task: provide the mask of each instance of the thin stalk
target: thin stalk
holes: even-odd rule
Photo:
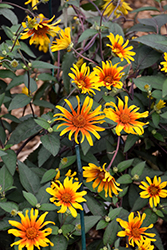
[[[94,64],[97,65],[98,65],[96,62],[84,56],[76,50],[73,48],[72,49],[73,51],[81,57],[88,61],[89,61]]]
[[[80,216],[81,232],[82,248],[82,250],[86,250],[86,243],[85,230],[84,215],[84,210],[80,210]],[[83,171],[81,161],[80,154],[79,145],[76,145],[75,147],[77,159],[78,172],[79,182],[82,183],[83,183]],[[81,184],[81,186],[79,190],[79,191],[83,191],[83,184]],[[81,204],[83,208],[83,203],[81,203]]]
[[[118,136],[117,146],[114,154],[112,159],[111,160],[111,161],[106,170],[109,171],[109,169],[110,169],[112,165],[114,160],[115,160],[116,155],[117,155],[120,143],[120,136]]]

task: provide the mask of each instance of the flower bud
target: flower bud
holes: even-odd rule
[[[51,128],[48,128],[48,132],[51,133],[53,132],[53,128],[49,127]]]
[[[105,216],[105,220],[106,222],[110,222],[111,220],[109,216]]]
[[[63,230],[62,232],[62,229],[59,229],[58,232],[58,234],[62,234]]]

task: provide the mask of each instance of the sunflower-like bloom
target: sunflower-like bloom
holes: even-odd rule
[[[106,63],[102,61],[102,68],[98,66],[97,66],[93,68],[94,72],[97,77],[97,83],[101,84],[101,85],[106,87],[107,89],[111,90],[111,87],[114,87],[119,89],[122,88],[123,84],[120,80],[124,72],[120,72],[123,70],[123,67],[117,67],[118,63],[114,65],[113,66],[111,61],[107,61]]]
[[[36,208],[34,213],[33,207],[30,212],[30,218],[28,215],[29,210],[26,210],[25,216],[20,212],[18,212],[18,216],[19,215],[21,219],[21,223],[17,221],[12,220],[8,220],[9,224],[19,229],[9,229],[7,233],[12,234],[17,237],[20,237],[21,239],[11,244],[11,248],[14,245],[19,245],[19,250],[21,250],[25,247],[29,250],[33,250],[35,245],[39,250],[40,248],[41,247],[39,246],[44,247],[48,246],[48,242],[51,246],[55,246],[54,245],[46,236],[50,235],[52,233],[52,229],[48,228],[41,230],[44,226],[50,223],[55,224],[54,222],[50,221],[44,221],[45,218],[48,213],[49,212],[46,212],[40,216],[37,221],[38,214],[38,210]]]
[[[109,39],[111,43],[112,44],[107,44],[107,46],[109,46],[112,50],[113,53],[123,61],[125,59],[128,63],[132,63],[129,61],[134,61],[134,58],[131,56],[134,56],[136,53],[130,50],[134,49],[133,48],[133,46],[131,46],[127,47],[127,46],[129,42],[129,40],[127,40],[124,44],[124,40],[123,37],[117,34],[115,38],[111,32],[109,36],[107,36]]]
[[[81,93],[86,94],[86,93],[91,94],[96,94],[93,89],[100,91],[99,87],[103,86],[102,85],[100,82],[96,82],[96,78],[92,71],[92,73],[90,73],[90,67],[85,65],[87,64],[85,62],[81,67],[79,71],[79,67],[78,69],[77,65],[73,64],[73,68],[71,68],[74,74],[70,73],[68,75],[73,79],[72,82],[75,83],[79,90],[80,88],[81,92]]]
[[[138,246],[137,250],[152,250],[155,248],[153,247],[155,246],[151,245],[151,241],[147,238],[146,240],[142,241],[141,240]]]
[[[140,109],[137,106],[133,105],[132,105],[128,107],[128,98],[129,97],[125,96],[125,105],[123,102],[119,97],[118,100],[118,108],[114,102],[106,103],[106,106],[111,106],[115,108],[115,110],[112,108],[108,108],[108,107],[104,109],[104,113],[105,113],[107,118],[114,121],[116,123],[117,123],[115,130],[117,135],[120,136],[120,133],[123,129],[126,133],[142,135],[144,132],[143,126],[149,123],[145,123],[138,121],[136,121],[136,119],[143,118],[147,117],[149,113],[150,112],[146,111],[142,113],[136,112]]]
[[[154,110],[158,112],[163,108],[165,107],[166,103],[167,102],[164,102],[161,98],[158,103],[154,105]]]
[[[128,13],[128,11],[132,11],[133,9],[129,6],[128,2],[127,4],[124,0],[121,0],[117,8],[116,9],[117,3],[117,1],[112,1],[111,3],[111,0],[104,0],[105,3],[102,6],[103,11],[105,9],[104,13],[103,14],[103,15],[107,15],[109,18],[110,16],[113,12],[114,10],[114,15],[118,18],[119,16],[123,14],[123,15],[127,15]]]
[[[31,3],[31,6],[34,7],[33,10],[37,10],[37,6],[35,6],[37,4],[39,3],[39,0],[28,0],[27,2],[24,3],[26,5],[28,4]],[[35,6],[35,7],[34,6]]]
[[[104,188],[105,193],[105,197],[109,196],[112,197],[112,192],[116,195],[118,195],[118,191],[122,191],[123,190],[117,187],[117,186],[121,185],[120,184],[116,182],[114,177],[107,171],[106,171],[105,167],[106,163],[101,167],[99,167],[92,163],[88,163],[89,166],[84,166],[83,169],[83,177],[87,178],[86,181],[86,182],[90,182],[94,180],[95,180],[92,185],[93,189],[94,189],[98,186],[97,192],[101,192]]]
[[[52,24],[48,24],[54,19],[54,15],[51,19],[48,20],[43,14],[39,14],[39,15],[33,18],[33,19],[28,16],[27,17],[27,22],[22,22],[22,25],[24,29],[24,33],[22,33],[20,38],[22,39],[26,39],[30,37],[31,37],[29,43],[30,45],[35,44],[37,47],[39,44],[39,50],[41,50],[45,52],[45,54],[48,50],[50,41],[49,35],[50,36],[54,37],[56,34],[60,29],[60,27],[56,25],[61,21],[59,20]]]
[[[93,141],[90,133],[91,133],[98,139],[100,139],[100,135],[96,132],[99,131],[104,131],[105,129],[101,127],[95,125],[93,124],[99,123],[103,123],[104,121],[105,116],[101,110],[101,105],[97,107],[94,111],[91,110],[93,105],[93,99],[92,99],[87,96],[84,101],[84,102],[81,109],[80,104],[80,99],[77,95],[76,97],[78,102],[78,106],[77,111],[74,110],[70,102],[66,99],[65,100],[68,105],[70,108],[72,113],[71,113],[63,107],[62,107],[58,105],[55,107],[57,108],[63,113],[58,113],[53,116],[62,116],[55,119],[56,120],[60,120],[64,121],[63,123],[59,125],[57,129],[62,126],[66,126],[66,128],[61,131],[60,136],[64,135],[65,133],[69,132],[69,139],[70,141],[73,134],[74,132],[74,138],[76,143],[79,144],[78,139],[78,135],[80,131],[82,135],[81,143],[84,141],[85,137],[86,137],[91,147],[92,145],[93,147]]]
[[[68,27],[66,28],[64,29],[66,30],[60,29],[60,30],[57,35],[58,35],[59,38],[56,38],[56,40],[52,42],[52,44],[51,48],[52,52],[58,51],[60,50],[67,49],[67,51],[70,51],[73,45],[73,43],[71,41],[71,37],[70,32],[71,34],[71,29],[72,28]]]
[[[164,52],[164,60],[166,61],[159,63],[164,66],[163,67],[162,69],[161,67],[161,71],[165,71],[166,74],[167,72],[167,52]]]
[[[77,192],[81,185],[81,183],[77,182],[78,181],[73,182],[74,178],[72,178],[66,177],[63,184],[59,181],[58,185],[53,182],[52,185],[55,187],[47,188],[46,190],[47,192],[53,196],[53,197],[50,198],[50,201],[54,203],[57,206],[61,206],[61,209],[57,212],[60,213],[64,213],[67,211],[67,207],[69,209],[73,217],[77,217],[77,213],[76,209],[83,210],[83,209],[80,203],[81,203],[87,200],[86,199],[82,197],[88,193],[85,191]]]
[[[142,214],[142,218],[141,216],[139,212],[138,211],[138,216],[134,217],[134,212],[131,212],[129,216],[128,217],[128,222],[123,220],[119,218],[116,219],[125,230],[123,231],[118,232],[117,236],[122,237],[128,236],[128,238],[129,244],[133,246],[134,248],[134,244],[135,242],[138,246],[141,241],[144,241],[148,239],[152,241],[155,241],[155,239],[151,239],[146,237],[147,236],[151,237],[155,237],[155,234],[153,233],[146,233],[145,231],[148,229],[153,227],[153,224],[151,224],[147,227],[141,227],[142,224],[144,219],[146,218],[146,214],[144,213]]]
[[[147,175],[146,179],[149,184],[143,181],[140,183],[143,185],[139,185],[140,188],[144,190],[145,191],[140,192],[140,197],[143,198],[149,198],[149,203],[151,207],[158,206],[156,205],[160,203],[160,198],[166,198],[167,196],[167,190],[162,189],[167,186],[167,181],[161,182],[161,178],[156,176],[154,176],[153,183],[151,180]]]

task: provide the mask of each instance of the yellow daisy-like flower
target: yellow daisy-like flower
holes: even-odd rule
[[[34,7],[33,10],[37,10],[37,6],[35,6],[37,3],[41,2],[39,0],[28,0],[27,2],[24,3],[26,5],[28,4],[31,3],[31,6]],[[35,7],[34,6],[35,6]]]
[[[164,101],[160,99],[158,103],[155,105],[154,106],[154,110],[157,111],[158,111],[165,107],[166,102],[164,102]]]
[[[161,71],[165,71],[166,74],[167,72],[167,52],[164,52],[164,60],[166,61],[159,63],[164,66],[163,67],[162,69],[161,67]]]
[[[116,219],[125,230],[123,231],[118,232],[117,236],[122,237],[128,236],[128,238],[129,244],[133,246],[134,248],[134,244],[135,242],[138,246],[142,240],[143,241],[144,241],[148,239],[152,241],[155,241],[155,239],[153,239],[147,238],[147,236],[151,237],[155,237],[155,234],[153,233],[146,233],[145,231],[148,229],[153,227],[153,224],[151,224],[147,227],[141,227],[141,226],[143,222],[146,217],[146,214],[144,213],[142,214],[142,218],[139,212],[137,212],[138,214],[138,216],[134,217],[134,212],[131,212],[129,216],[128,217],[128,222],[123,220],[119,218]]]
[[[128,11],[132,11],[133,9],[129,6],[130,5],[123,0],[120,0],[120,2],[117,8],[116,8],[118,1],[112,1],[111,3],[111,0],[104,0],[105,3],[102,6],[103,11],[105,9],[104,13],[103,14],[108,16],[109,17],[113,12],[114,10],[114,15],[118,18],[119,16],[123,14],[123,15],[127,15],[128,13]]]
[[[61,206],[61,209],[57,212],[60,213],[64,213],[67,211],[67,207],[69,209],[73,217],[77,217],[77,213],[76,209],[83,210],[83,209],[80,203],[86,201],[85,198],[82,197],[88,193],[85,191],[77,192],[81,185],[82,184],[78,182],[74,182],[73,184],[73,178],[66,177],[63,184],[59,181],[58,185],[53,182],[52,185],[56,187],[52,188],[47,188],[46,191],[53,196],[50,200],[52,202],[57,206]]]
[[[112,50],[113,53],[121,59],[121,61],[125,60],[129,63],[132,63],[129,61],[134,61],[134,58],[131,56],[134,56],[136,53],[130,50],[134,49],[133,48],[133,46],[131,46],[127,47],[127,46],[129,42],[129,40],[127,40],[124,44],[124,40],[123,37],[117,34],[115,38],[111,32],[109,36],[107,36],[109,39],[111,43],[112,44],[107,44],[107,46],[109,46]]]
[[[90,71],[90,67],[85,65],[87,64],[85,62],[81,67],[79,71],[79,68],[74,64],[73,63],[73,68],[71,68],[74,74],[70,73],[68,75],[73,79],[72,82],[75,83],[79,90],[80,88],[81,92],[81,93],[86,94],[86,93],[91,94],[96,94],[93,89],[100,91],[99,87],[103,86],[102,85],[101,83],[96,82],[96,78],[93,72],[91,74]]]
[[[76,97],[78,102],[78,106],[77,111],[74,110],[70,102],[66,99],[65,100],[68,105],[70,108],[72,113],[71,113],[63,107],[62,107],[58,105],[55,107],[57,108],[63,113],[58,113],[53,116],[62,116],[55,119],[56,121],[60,120],[64,121],[63,123],[59,125],[57,129],[62,126],[66,126],[66,128],[61,131],[60,136],[64,135],[65,133],[69,132],[69,139],[70,141],[73,134],[74,132],[74,138],[76,143],[79,144],[78,139],[78,135],[80,131],[82,135],[81,143],[84,141],[85,137],[86,137],[91,147],[92,145],[93,147],[93,141],[90,133],[91,133],[98,139],[100,139],[100,135],[96,132],[99,131],[104,131],[105,129],[95,125],[97,123],[103,123],[104,121],[105,116],[101,110],[101,105],[100,105],[93,111],[92,112],[93,100],[87,96],[84,101],[84,102],[81,109],[80,103],[80,99],[77,95]]]
[[[67,49],[67,51],[70,51],[73,45],[73,43],[71,41],[71,37],[70,32],[71,34],[71,29],[72,28],[68,27],[66,28],[64,29],[66,30],[60,29],[60,30],[57,35],[60,37],[58,38],[56,38],[56,40],[52,42],[52,44],[51,48],[52,52],[58,51],[60,50]]]
[[[152,250],[155,248],[153,247],[155,246],[151,245],[151,241],[147,238],[146,240],[142,241],[141,240],[138,246],[137,250]]]
[[[36,208],[34,213],[33,207],[30,212],[30,218],[28,215],[28,210],[26,210],[25,216],[20,212],[18,212],[18,216],[19,215],[21,219],[21,223],[17,221],[12,220],[8,220],[9,224],[19,229],[9,229],[7,233],[12,234],[17,237],[20,237],[21,239],[11,244],[11,248],[14,245],[19,245],[19,250],[21,250],[25,247],[29,250],[33,250],[35,245],[39,250],[41,245],[41,247],[47,247],[49,242],[50,246],[54,246],[54,245],[46,236],[50,235],[52,233],[52,229],[48,228],[41,230],[43,227],[50,223],[55,224],[54,222],[50,221],[44,221],[45,218],[48,213],[49,212],[46,212],[40,216],[37,221],[38,214],[38,210]]]
[[[132,105],[128,107],[128,96],[125,96],[125,105],[123,102],[119,97],[118,100],[118,108],[114,102],[106,103],[106,106],[111,106],[115,108],[115,110],[112,108],[108,108],[108,107],[104,109],[104,113],[105,113],[107,118],[117,123],[115,130],[117,135],[120,136],[120,133],[123,129],[126,133],[142,135],[144,132],[143,126],[149,123],[145,123],[138,121],[136,121],[136,119],[143,118],[147,117],[149,113],[150,112],[146,111],[142,113],[136,112],[140,109],[135,105]]]
[[[30,45],[35,44],[37,47],[39,44],[39,50],[41,50],[45,52],[45,54],[48,50],[50,41],[49,35],[50,36],[54,37],[56,34],[60,29],[57,25],[61,20],[59,20],[56,22],[52,24],[48,24],[54,19],[54,15],[51,19],[44,18],[46,17],[42,14],[39,14],[39,15],[33,18],[33,19],[28,16],[27,17],[27,22],[22,22],[22,25],[24,29],[24,32],[22,33],[20,38],[22,39],[26,39],[30,37],[31,37],[29,43]]]
[[[83,169],[83,177],[87,178],[86,181],[86,182],[90,182],[94,180],[95,180],[92,186],[94,190],[98,185],[97,193],[98,192],[100,193],[104,188],[105,193],[105,197],[109,196],[112,197],[112,192],[116,195],[118,195],[118,191],[122,191],[123,190],[117,187],[117,186],[121,185],[120,184],[116,182],[114,177],[107,171],[106,171],[105,167],[106,163],[101,167],[99,167],[92,163],[88,163],[89,166],[84,166]]]
[[[78,178],[74,176],[78,175],[77,174],[76,170],[75,172],[74,170],[73,175],[71,169],[69,169],[67,173],[64,175],[70,177],[70,178],[74,178],[74,180],[78,181]]]
[[[97,77],[97,83],[103,85],[101,86],[105,86],[107,89],[111,90],[111,87],[114,87],[119,89],[122,88],[123,84],[120,80],[124,72],[120,72],[123,70],[123,67],[117,67],[119,63],[118,63],[114,65],[113,66],[111,61],[107,61],[106,63],[102,61],[102,68],[98,66],[97,66],[93,68],[94,72]]]
[[[30,94],[27,87],[25,85],[22,89],[22,93],[28,96],[32,96],[32,92],[30,90]]]
[[[167,190],[162,189],[167,186],[167,181],[165,181],[161,183],[161,178],[156,176],[154,177],[153,182],[151,180],[147,175],[146,179],[149,184],[143,181],[140,183],[143,185],[139,185],[140,188],[144,190],[145,191],[140,192],[140,197],[143,198],[149,198],[149,203],[151,207],[156,207],[159,202],[160,204],[160,198],[166,198],[167,196]]]

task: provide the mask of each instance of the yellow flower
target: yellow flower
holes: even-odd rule
[[[52,202],[57,206],[61,206],[61,209],[57,212],[60,213],[64,213],[67,211],[67,207],[69,209],[73,217],[77,217],[77,213],[76,209],[83,210],[82,206],[79,203],[86,201],[85,198],[82,197],[88,193],[85,191],[77,192],[81,185],[81,182],[79,185],[79,182],[74,182],[73,184],[73,178],[66,177],[63,184],[59,181],[58,185],[53,182],[52,185],[56,187],[52,188],[47,188],[46,191],[53,196],[50,200]]]
[[[155,246],[151,245],[151,241],[147,238],[146,240],[142,241],[141,240],[138,246],[137,250],[152,250],[155,248],[153,247]]]
[[[48,24],[54,19],[54,15],[51,19],[44,18],[46,17],[42,14],[39,14],[39,15],[33,18],[33,19],[28,16],[27,17],[27,22],[23,22],[22,25],[24,29],[24,33],[22,33],[20,38],[22,39],[26,39],[30,37],[31,37],[29,43],[30,45],[35,44],[37,47],[39,44],[39,50],[41,50],[45,52],[45,54],[48,50],[50,41],[49,35],[50,36],[54,37],[56,34],[60,29],[57,25],[60,21],[60,20],[52,24]]]
[[[107,118],[114,121],[116,124],[117,122],[116,128],[115,130],[117,135],[120,136],[120,133],[123,129],[126,133],[142,135],[144,132],[143,126],[149,123],[145,123],[138,121],[136,121],[136,119],[143,118],[147,117],[149,113],[150,112],[146,111],[143,113],[136,112],[140,109],[137,106],[133,105],[132,105],[128,107],[128,98],[129,97],[125,96],[125,105],[123,102],[119,97],[118,100],[118,108],[113,102],[107,103],[106,102],[106,106],[111,106],[115,108],[115,110],[112,108],[106,108],[104,109],[104,113],[105,113]]]
[[[35,5],[40,2],[39,0],[29,0],[28,1],[24,3],[26,6],[28,4],[31,3],[32,7],[34,7],[33,10],[36,10],[37,9],[37,6],[35,6]],[[34,6],[35,6],[35,7]]]
[[[166,74],[167,70],[167,52],[164,52],[164,60],[166,61],[159,63],[164,66],[163,67],[162,69],[161,67],[161,71],[165,71]]]
[[[76,170],[75,173],[74,171],[72,175],[71,171],[72,172],[70,168],[67,173],[64,175],[70,177],[71,178],[75,177],[75,178],[74,178],[77,182],[78,180],[77,176],[76,178],[75,176],[77,175],[77,174]]]
[[[142,224],[144,219],[146,218],[146,214],[144,212],[142,216],[142,218],[139,212],[137,212],[138,214],[138,216],[134,217],[134,212],[131,212],[129,216],[128,217],[128,222],[123,220],[119,218],[116,219],[125,230],[123,231],[118,232],[117,236],[122,237],[128,236],[128,238],[129,244],[133,246],[134,248],[134,244],[135,242],[138,246],[140,243],[140,242],[148,239],[152,241],[155,241],[155,239],[151,239],[146,237],[147,236],[151,237],[155,237],[155,235],[154,233],[150,233],[144,232],[148,229],[153,227],[153,224],[151,224],[147,227],[141,227]]]
[[[73,45],[73,43],[71,41],[71,37],[70,33],[71,31],[70,27],[66,27],[68,28],[64,28],[66,29],[64,30],[61,29],[58,33],[59,38],[56,38],[56,40],[52,42],[52,44],[51,48],[52,52],[58,51],[60,50],[67,49],[67,51],[70,51]]]
[[[124,0],[120,0],[120,2],[117,8],[116,8],[118,1],[112,1],[111,3],[111,0],[104,0],[105,2],[102,6],[103,11],[105,8],[104,15],[107,15],[109,18],[110,16],[113,12],[114,10],[114,15],[117,17],[119,17],[121,14],[126,15],[128,14],[128,11],[132,11],[133,10]]]
[[[160,197],[162,198],[166,198],[167,196],[167,190],[162,189],[167,186],[167,181],[165,181],[161,183],[161,179],[160,176],[157,180],[157,176],[155,176],[152,183],[151,179],[147,176],[146,179],[149,184],[143,181],[140,183],[143,185],[139,185],[140,188],[144,190],[145,191],[140,192],[140,197],[143,198],[149,198],[149,203],[151,207],[156,207],[159,202],[160,204]]]
[[[70,141],[73,134],[74,132],[74,136],[75,142],[79,144],[78,139],[78,135],[80,131],[82,135],[81,143],[84,141],[85,137],[86,137],[90,145],[93,146],[93,141],[90,133],[91,133],[98,139],[100,139],[100,135],[96,132],[99,131],[104,131],[105,129],[95,125],[93,124],[99,123],[103,123],[104,121],[105,116],[104,116],[102,111],[100,111],[101,109],[101,105],[97,107],[94,111],[91,111],[93,104],[93,99],[92,99],[87,96],[84,101],[84,102],[81,109],[80,104],[80,97],[76,96],[78,103],[77,111],[74,110],[70,102],[66,99],[65,100],[68,105],[70,108],[72,113],[71,113],[63,107],[62,107],[58,105],[55,107],[57,108],[63,113],[57,113],[53,116],[62,116],[55,119],[56,121],[59,120],[65,121],[63,123],[58,126],[58,128],[62,126],[66,126],[66,128],[61,131],[60,136],[64,135],[65,133],[70,132],[69,135],[69,139]]]
[[[72,82],[75,83],[79,90],[80,88],[81,92],[81,93],[86,94],[86,93],[91,94],[96,94],[93,89],[100,91],[99,87],[103,86],[102,85],[101,83],[96,82],[96,78],[94,74],[95,73],[90,73],[90,67],[85,65],[87,64],[86,63],[82,64],[80,71],[79,68],[74,64],[73,63],[73,68],[71,68],[74,74],[70,73],[68,75],[73,79]]]
[[[165,107],[166,102],[164,102],[164,101],[160,99],[158,103],[155,105],[154,106],[154,110],[157,111],[158,111]]]
[[[106,87],[107,89],[111,90],[111,87],[114,87],[119,89],[122,88],[123,84],[120,80],[123,74],[123,72],[121,73],[119,72],[123,70],[123,67],[117,67],[118,63],[114,65],[113,66],[111,61],[107,61],[106,63],[102,61],[102,68],[98,66],[97,66],[93,68],[94,72],[97,77],[97,83],[101,84],[101,85]]]
[[[109,172],[105,170],[105,168],[106,162],[102,167],[98,167],[94,164],[92,163],[88,163],[89,166],[84,166],[83,169],[83,177],[87,178],[86,181],[86,182],[90,182],[94,180],[95,180],[92,186],[94,190],[98,185],[97,193],[98,192],[100,193],[104,188],[105,193],[105,197],[109,196],[112,197],[112,192],[116,195],[118,195],[118,191],[122,191],[123,190],[117,187],[117,186],[121,185],[120,184],[116,182],[114,177],[110,175],[110,173]]]
[[[30,95],[28,89],[25,85],[22,89],[22,93],[28,96],[32,95],[31,94],[31,90],[30,93]]]
[[[57,182],[60,177],[60,170],[57,167],[55,171],[56,171],[56,175],[54,179],[54,183],[57,183],[58,184],[58,182]],[[54,188],[55,186],[53,184],[51,184],[51,188]],[[53,183],[53,182],[52,183]]]
[[[41,230],[43,227],[50,223],[55,224],[54,222],[50,221],[43,222],[48,212],[46,212],[40,216],[37,221],[38,214],[38,210],[36,208],[34,213],[33,207],[30,212],[30,218],[28,215],[28,210],[26,210],[25,216],[20,212],[18,212],[18,216],[19,215],[21,219],[21,223],[17,221],[12,220],[8,220],[9,224],[19,229],[9,229],[7,233],[12,234],[17,237],[20,237],[21,239],[11,244],[11,248],[14,245],[19,245],[19,250],[21,250],[25,247],[29,250],[33,250],[35,245],[39,250],[40,248],[41,247],[39,246],[44,247],[48,246],[48,242],[51,246],[55,246],[54,245],[46,236],[50,235],[52,233],[52,229],[51,228],[47,228],[43,230]]]
[[[109,39],[111,43],[111,45],[109,44],[106,45],[109,46],[112,50],[113,53],[121,59],[122,62],[125,59],[128,63],[132,63],[129,61],[134,61],[134,58],[131,56],[134,56],[136,53],[130,50],[134,49],[133,48],[133,46],[131,46],[127,47],[127,46],[129,42],[129,40],[127,40],[124,44],[124,40],[123,37],[117,34],[115,38],[111,32],[109,36],[107,36]]]

